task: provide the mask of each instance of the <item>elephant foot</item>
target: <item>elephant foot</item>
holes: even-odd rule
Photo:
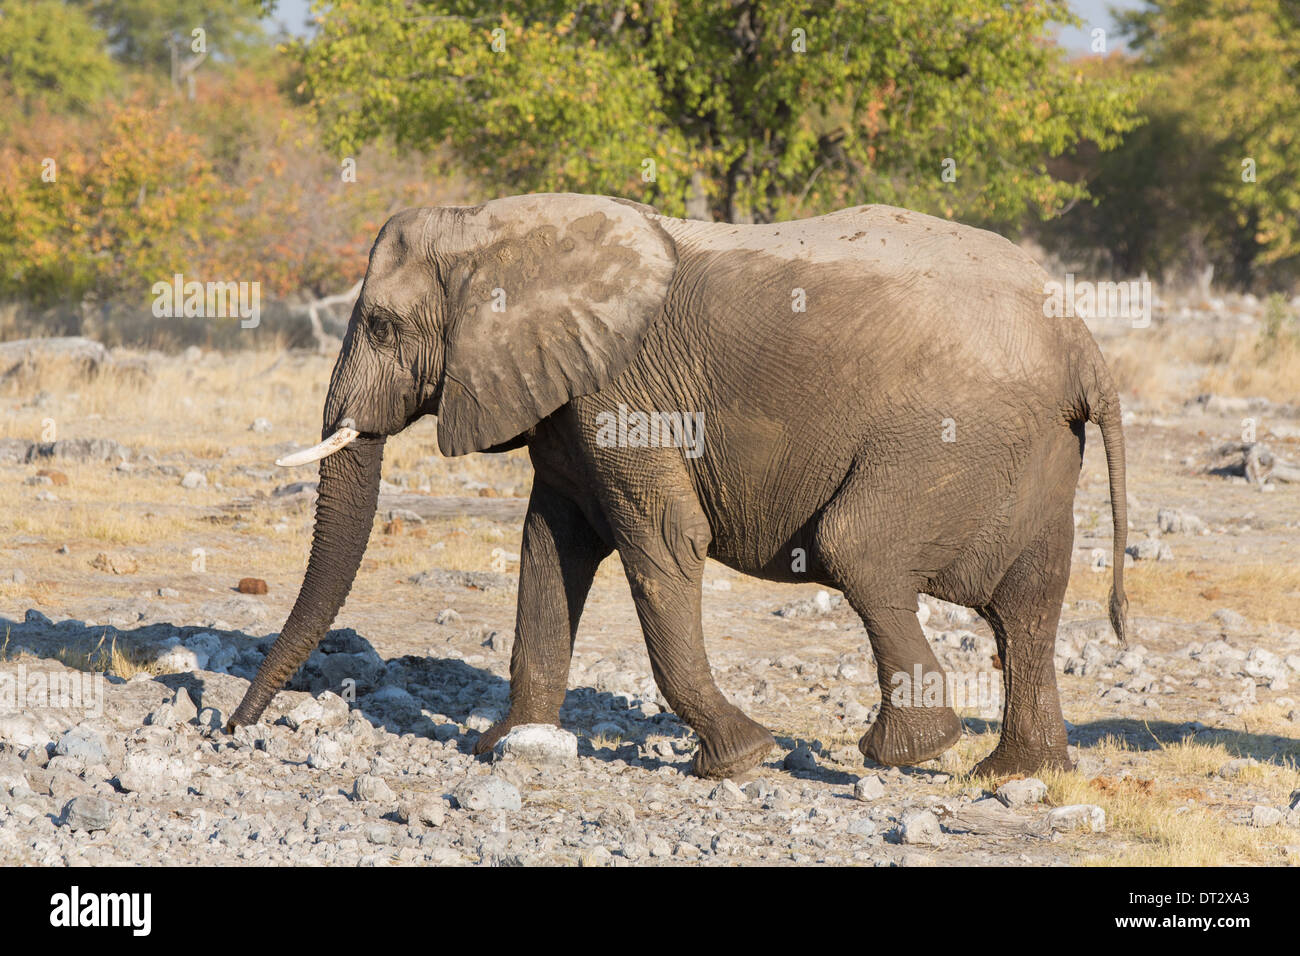
[[[548,724],[558,726],[558,716],[547,718],[528,718],[511,714],[482,733],[473,748],[473,755],[481,755],[490,753],[499,741],[511,730],[516,727],[528,724]]]
[[[962,723],[950,707],[897,707],[887,703],[881,710],[875,722],[859,742],[859,749],[865,757],[879,764],[895,766],[914,765],[939,756],[953,745],[962,735]]]
[[[1074,769],[1074,764],[1069,757],[1064,741],[1059,746],[1032,748],[1024,747],[1000,741],[996,748],[972,770],[971,775],[977,777],[1001,777],[1032,774],[1047,769],[1069,771]]]
[[[775,746],[775,739],[766,728],[737,711],[736,715],[725,725],[716,729],[707,736],[701,734],[701,742],[693,762],[693,772],[698,776],[708,779],[719,779],[738,776],[758,765]]]

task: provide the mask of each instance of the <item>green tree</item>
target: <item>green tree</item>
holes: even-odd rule
[[[0,198],[0,296],[47,306],[67,302],[147,301],[145,295],[153,282],[189,268],[217,238],[211,224],[228,193],[198,149],[198,138],[175,127],[163,107],[151,107],[138,102],[121,105],[109,102],[102,115],[82,120],[45,116],[36,128],[20,129],[12,142],[0,145],[0,180],[7,184]]]
[[[1213,168],[1189,186],[1205,190],[1230,211],[1245,240],[1218,233],[1221,244],[1232,247],[1233,270],[1240,281],[1248,275],[1253,262],[1267,265],[1300,255],[1300,6],[1293,0],[1149,0],[1144,9],[1126,14],[1121,20],[1144,65],[1158,83],[1152,104],[1180,125],[1202,155],[1214,158]]]
[[[425,148],[442,143],[486,185],[499,190],[573,189],[613,193],[654,202],[670,213],[710,210],[730,219],[772,219],[866,201],[889,202],[990,222],[1013,222],[1030,209],[1046,216],[1083,194],[1083,187],[1051,177],[1044,162],[1085,138],[1109,148],[1132,123],[1133,91],[1120,82],[1086,81],[1046,35],[1051,21],[1074,21],[1065,3],[1052,0],[887,0],[828,3],[803,0],[595,0],[574,11],[558,0],[414,0],[397,6],[385,0],[337,0],[318,4],[319,36],[297,46],[301,91],[323,122],[329,144],[344,152],[387,134],[403,145]]]
[[[1216,184],[1232,164],[1232,156],[1205,138],[1194,117],[1198,108],[1193,94],[1184,87],[1160,83],[1140,103],[1144,124],[1128,134],[1117,149],[1100,154],[1091,143],[1083,143],[1068,156],[1069,172],[1061,171],[1063,177],[1085,181],[1091,198],[1034,230],[1045,245],[1064,255],[1117,275],[1132,276],[1144,271],[1168,281],[1189,280],[1214,264],[1220,278],[1229,275],[1242,283],[1248,282],[1256,249],[1254,230],[1241,225]],[[1139,69],[1134,63],[1105,62],[1104,69],[1131,71]]]
[[[38,107],[57,112],[84,110],[99,101],[116,82],[115,67],[106,52],[106,38],[82,11],[59,0],[0,0],[0,91],[27,113]]]
[[[203,30],[203,45],[216,54],[228,57],[236,56],[267,39],[260,24],[265,5],[258,0],[72,0],[84,7],[109,38],[112,52],[123,63],[171,71],[173,48],[181,58],[193,55],[194,29]]]

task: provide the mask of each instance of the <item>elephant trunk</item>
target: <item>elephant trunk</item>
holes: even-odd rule
[[[361,436],[321,459],[319,489],[310,559],[298,597],[281,633],[258,670],[257,674],[226,728],[257,722],[274,696],[305,661],[329,628],[348,594],[368,543],[378,499],[384,438]]]

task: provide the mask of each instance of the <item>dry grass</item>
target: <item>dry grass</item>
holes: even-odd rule
[[[1261,703],[1251,708],[1241,716],[1243,730],[1253,735],[1271,735],[1291,742],[1283,745],[1282,758],[1300,765],[1300,741],[1295,740],[1296,734],[1296,725],[1288,716],[1296,710],[1294,705],[1288,702],[1289,698],[1285,697],[1282,704],[1272,701]]]
[[[64,508],[34,508],[26,513],[13,513],[6,519],[0,519],[0,526],[11,532],[38,535],[53,540],[86,539],[110,545],[147,545],[178,537],[194,528],[194,520],[173,515],[130,511],[106,511],[103,506],[75,505]]]
[[[131,648],[118,646],[116,637],[106,645],[107,636],[105,632],[94,647],[88,649],[74,647],[70,645],[54,649],[47,656],[70,668],[84,672],[109,674],[126,680],[140,673],[155,675],[161,673],[156,664],[141,657]],[[10,641],[11,633],[10,628],[6,627],[4,639],[0,644],[0,663],[34,656],[24,648],[11,648]]]
[[[1108,849],[1096,852],[1097,837],[1089,835],[1063,837],[1077,856],[1076,864],[1111,866],[1211,866],[1283,863],[1287,847],[1300,843],[1300,831],[1285,825],[1260,830],[1238,821],[1256,802],[1285,807],[1289,794],[1300,785],[1300,775],[1293,761],[1281,765],[1264,762],[1243,771],[1232,784],[1249,783],[1257,798],[1251,803],[1230,800],[1217,793],[1227,786],[1213,774],[1249,746],[1245,734],[1235,746],[1232,739],[1206,744],[1191,740],[1157,745],[1156,749],[1138,751],[1119,738],[1108,738],[1083,752],[1102,760],[1109,770],[1091,780],[1076,772],[1046,771],[1038,775],[1048,786],[1048,805],[1095,804],[1106,812]],[[975,761],[992,749],[996,734],[965,736],[958,746],[961,759]],[[993,790],[1002,780],[988,778],[956,777],[948,785],[948,792],[959,793],[973,786]],[[1118,773],[1127,763],[1137,763],[1138,772],[1126,777]]]
[[[1281,754],[1247,768],[1229,782],[1214,775],[1226,762],[1255,750],[1267,715],[1253,712],[1248,717],[1250,733],[1225,732],[1211,744],[1189,740],[1163,744],[1151,737],[1151,749],[1139,750],[1118,737],[1109,737],[1080,751],[1103,764],[1105,770],[1094,778],[1071,772],[1045,771],[1035,774],[1048,785],[1047,806],[1094,804],[1106,811],[1106,838],[1088,834],[1063,834],[1060,839],[1076,865],[1207,866],[1283,863],[1287,847],[1300,844],[1300,831],[1285,825],[1261,830],[1240,822],[1257,802],[1285,808],[1290,794],[1300,786],[1295,755]],[[995,729],[982,734],[965,734],[943,758],[924,765],[929,769],[952,768],[941,790],[951,796],[994,790],[1006,779],[971,775],[967,772],[995,747],[999,732]],[[805,740],[819,740],[830,753],[855,748],[861,727],[829,732],[801,724],[796,730],[784,726],[781,733]],[[1248,786],[1253,798],[1251,802],[1230,799],[1223,794]],[[855,754],[847,772],[862,773]]]
[[[496,526],[483,524],[476,526],[467,518],[449,518],[406,527],[400,533],[388,534],[384,529],[386,522],[377,520],[367,551],[367,559],[375,562],[378,567],[413,572],[434,566],[455,570],[489,570],[493,550],[499,548],[510,551],[517,549],[518,543]]]
[[[58,648],[51,656],[66,666],[80,671],[110,674],[126,680],[140,673],[155,675],[162,673],[154,663],[137,656],[131,649],[119,647],[115,638],[105,646],[106,635],[102,635],[96,646],[87,650],[70,647]]]
[[[1300,392],[1300,319],[1289,311],[1280,296],[1274,296],[1268,302],[1263,320],[1257,328],[1248,333],[1235,336],[1225,354],[1207,370],[1202,380],[1205,390],[1244,395],[1261,395],[1281,402],[1294,401]]]
[[[334,359],[310,354],[249,351],[226,356],[211,354],[194,364],[176,360],[151,361],[147,374],[129,367],[111,368],[89,377],[79,364],[62,360],[45,361],[0,386],[0,396],[21,402],[5,420],[0,435],[36,440],[46,436],[52,420],[57,438],[100,437],[116,440],[134,449],[152,449],[162,458],[173,457],[204,466],[210,487],[186,493],[186,502],[210,504],[226,496],[211,487],[219,481],[227,491],[257,487],[259,482],[236,470],[240,464],[273,469],[273,446],[286,442],[309,444],[319,437],[322,405]],[[513,493],[526,496],[530,479],[526,453],[521,450],[501,455],[444,459],[437,453],[436,422],[425,418],[389,441],[385,451],[385,478],[410,490],[426,489],[436,495],[475,494],[479,488],[501,482],[503,461],[517,478]],[[282,482],[314,479],[314,469],[285,470],[276,477]],[[255,418],[264,418],[272,424],[269,433],[248,431]],[[163,490],[142,487],[133,493],[146,494]],[[29,400],[44,393],[38,404]]]
[[[6,606],[49,606],[65,589],[67,575],[101,550],[123,551],[138,563],[138,575],[96,575],[97,595],[128,597],[150,573],[170,577],[190,573],[193,548],[206,549],[208,572],[262,575],[284,569],[301,572],[309,550],[313,508],[308,502],[230,510],[232,497],[264,494],[277,484],[315,479],[315,469],[276,470],[274,446],[286,442],[305,443],[315,439],[333,359],[301,353],[250,352],[204,356],[197,364],[174,359],[150,361],[148,373],[122,364],[89,376],[77,362],[43,361],[0,383],[0,401],[11,400],[0,435],[29,439],[91,437],[112,439],[184,472],[196,466],[206,474],[208,487],[181,490],[179,475],[166,475],[136,460],[130,472],[117,471],[115,462],[53,462],[48,466],[67,475],[68,483],[36,489],[20,484],[25,472],[7,480],[4,495],[23,502],[23,507],[0,509],[0,538],[37,538],[49,543],[49,558],[27,568],[25,583],[0,582],[0,598]],[[406,575],[435,566],[461,570],[489,570],[494,548],[517,554],[520,540],[488,522],[453,520],[406,527],[400,534],[384,535],[382,515],[376,522],[367,562]],[[530,476],[525,453],[443,460],[437,453],[435,422],[425,419],[388,442],[384,479],[411,490],[423,488],[434,494],[476,494],[480,486],[499,486],[506,458],[509,474],[521,475],[511,491],[526,495]],[[260,416],[272,424],[268,433],[250,432],[249,424]],[[52,551],[65,543],[74,557],[55,558]],[[35,500],[38,490],[54,492],[58,501]]]
[[[48,397],[37,406],[27,405],[16,409],[6,428],[6,434],[35,438],[43,434],[45,419],[54,419],[58,437],[107,437],[134,447],[147,446],[185,454],[189,459],[218,460],[233,442],[251,445],[287,440],[302,440],[318,435],[320,410],[332,362],[320,356],[297,354],[288,357],[259,352],[247,352],[227,357],[212,355],[195,364],[175,360],[151,361],[147,373],[128,368],[110,368],[89,377],[77,363],[49,360],[5,385],[6,397],[28,398],[43,391]],[[265,417],[274,425],[269,436],[248,433],[248,425],[257,417]]]
[[[1233,327],[1222,324],[1173,322],[1106,336],[1101,345],[1121,393],[1135,396],[1156,406],[1185,401],[1201,391],[1240,396],[1262,396],[1279,403],[1296,401],[1300,379],[1300,322],[1276,296],[1266,307],[1263,321],[1255,325]]]
[[[0,582],[0,600],[13,606],[36,607],[47,607],[52,605],[53,590],[47,582],[29,579],[21,584],[11,581]]]
[[[1258,562],[1227,565],[1143,562],[1125,570],[1125,588],[1130,601],[1130,614],[1159,617],[1173,617],[1192,621],[1208,619],[1212,612],[1220,608],[1230,608],[1244,614],[1257,625],[1290,629],[1300,618],[1300,566]],[[1066,600],[1072,603],[1084,598],[1106,604],[1111,575],[1089,573],[1076,567],[1067,590]]]
[[[1138,341],[1132,336],[1109,338],[1100,344],[1117,387],[1122,396],[1132,395],[1143,401],[1162,408],[1187,397],[1185,388],[1179,381],[1168,364],[1150,362],[1151,343]]]
[[[512,476],[514,496],[526,497],[531,483],[531,467],[526,450],[520,449],[498,455],[473,455],[450,459],[441,457],[437,447],[436,420],[425,418],[415,423],[399,435],[390,439],[385,448],[385,474],[401,478],[407,491],[428,488],[429,493],[443,495],[475,495],[482,487],[494,487],[502,481],[504,471]]]

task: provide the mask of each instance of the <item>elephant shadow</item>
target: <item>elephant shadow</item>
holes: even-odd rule
[[[450,740],[450,726],[428,716],[428,712],[445,716],[455,725],[475,727],[454,735],[460,752],[471,752],[483,730],[507,713],[509,682],[487,668],[475,666],[456,658],[406,656],[387,662],[387,679],[401,678],[401,688],[418,703],[421,714],[415,718],[408,703],[393,710],[382,705],[385,696],[401,700],[400,694],[383,691],[357,699],[370,721],[397,734],[411,732]],[[643,702],[589,686],[569,687],[560,711],[560,726],[578,735],[578,755],[604,761],[637,761],[651,771],[664,766],[687,767],[691,756],[681,739],[691,732],[673,713],[643,713]],[[673,752],[671,756],[651,749],[656,744]]]
[[[344,696],[374,724],[397,735],[409,733],[453,741],[460,752],[471,752],[481,731],[463,729],[469,724],[484,728],[506,713],[508,681],[490,670],[456,658],[408,656],[385,660],[367,639],[350,628],[330,631],[287,687],[315,694],[329,690]],[[0,616],[0,662],[26,655],[85,671],[105,671],[124,662],[144,673],[168,655],[203,654],[223,672],[198,669],[153,673],[152,680],[174,692],[183,687],[199,707],[213,706],[229,714],[277,636],[161,622],[130,628],[86,624],[73,619],[55,623],[34,610],[21,621]],[[569,688],[561,712],[561,725],[577,734],[580,755],[594,759],[632,763],[652,771],[666,766],[688,771],[695,745],[691,730],[672,713],[645,713],[642,702],[587,686]],[[1223,745],[1228,754],[1286,767],[1300,760],[1300,739],[1189,722],[1151,721],[1114,716],[1071,726],[1068,741],[1085,753],[1113,737],[1138,753],[1185,741]],[[824,766],[783,766],[780,752],[764,763],[765,770],[781,769],[799,779],[852,785],[856,775]],[[968,733],[989,734],[1000,730],[1000,721],[965,717]],[[778,744],[791,751],[804,741],[777,736]],[[934,773],[924,768],[903,768],[903,773]]]
[[[1070,726],[1067,739],[1083,753],[1108,741],[1119,741],[1129,749],[1140,753],[1165,749],[1168,745],[1189,742],[1200,744],[1221,744],[1232,757],[1249,758],[1283,767],[1294,766],[1300,759],[1300,739],[1274,734],[1265,734],[1208,725],[1198,721],[1175,722],[1169,721],[1150,721],[1125,717],[1102,718]],[[968,717],[963,720],[967,730],[976,734],[1000,731],[1000,721]]]
[[[133,628],[87,624],[73,618],[55,623],[34,610],[21,621],[0,616],[0,632],[8,636],[0,645],[0,663],[26,657],[54,661],[77,670],[106,673],[111,684],[121,684],[129,674],[144,673],[173,693],[183,688],[200,709],[211,706],[229,715],[278,635],[253,635],[243,631],[155,622]],[[343,697],[371,723],[399,736],[408,733],[454,742],[460,752],[470,753],[484,728],[506,714],[509,681],[491,671],[458,658],[410,656],[384,659],[367,638],[350,628],[331,630],[285,687],[315,695],[328,690]],[[694,743],[685,744],[690,731],[673,713],[642,713],[641,702],[588,686],[569,688],[561,712],[561,725],[577,734],[580,755],[606,761],[636,761],[650,771],[665,766],[688,768]],[[175,667],[179,663],[199,664],[191,669],[157,672],[158,666]]]
[[[852,786],[860,777],[859,773],[846,772],[826,766],[815,760],[805,763],[793,762],[778,750],[764,762],[763,769],[780,769],[796,779],[839,785]],[[778,747],[789,752],[792,757],[803,747],[820,759],[829,755],[820,741],[774,734]],[[929,771],[917,770],[918,774],[925,774]]]

